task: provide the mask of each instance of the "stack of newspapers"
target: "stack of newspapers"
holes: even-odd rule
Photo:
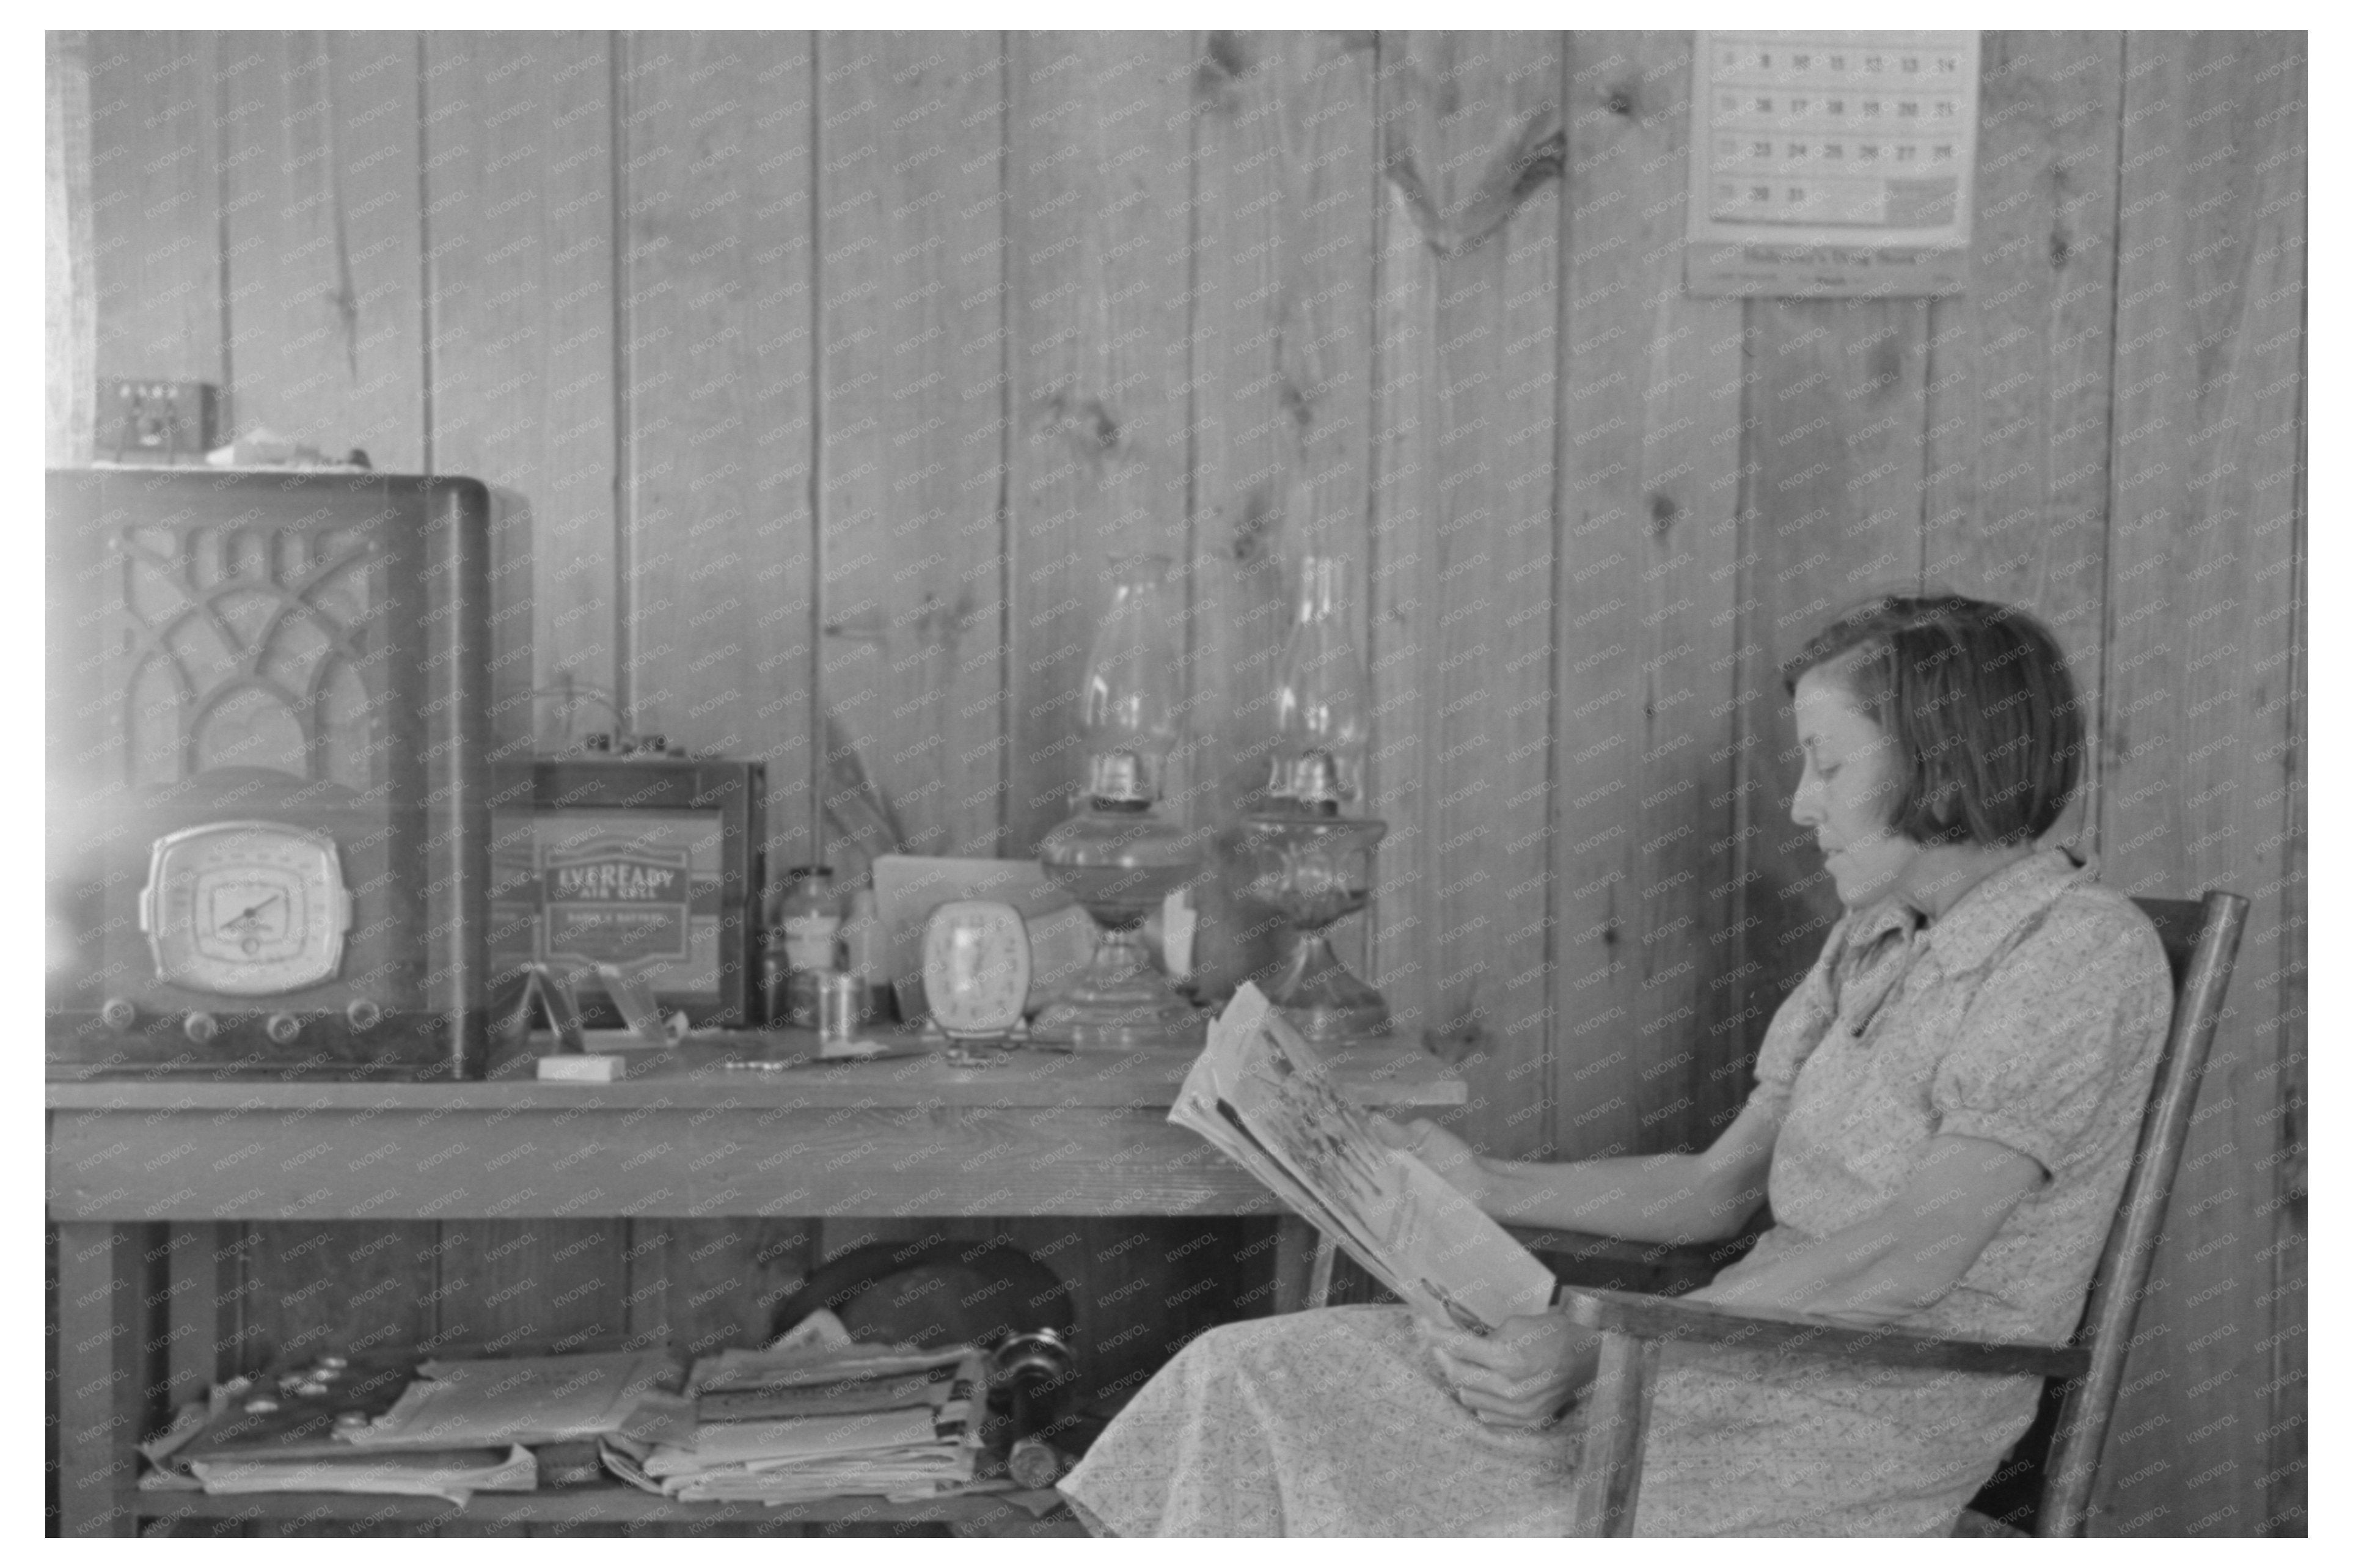
[[[204,1408],[187,1407],[170,1432],[141,1446],[154,1467],[139,1483],[153,1489],[199,1489],[215,1494],[301,1491],[430,1496],[464,1505],[475,1491],[531,1491],[541,1484],[538,1450],[559,1444],[589,1443],[627,1428],[649,1440],[678,1429],[674,1411],[683,1402],[662,1390],[678,1380],[678,1365],[661,1350],[529,1357],[428,1359],[380,1355],[352,1363],[338,1359],[258,1383],[243,1377],[214,1389]]]
[[[757,1501],[777,1505],[844,1496],[878,1495],[894,1501],[919,1500],[968,1489],[973,1482],[986,1391],[984,1355],[969,1345],[930,1350],[853,1343],[831,1313],[819,1312],[765,1351],[730,1350],[697,1361],[687,1382],[694,1414],[690,1428],[667,1440],[645,1444],[626,1434],[608,1435],[603,1443],[607,1468],[635,1486],[684,1501]]]
[[[1381,1141],[1374,1116],[1336,1084],[1323,1059],[1253,985],[1245,983],[1209,1030],[1208,1044],[1190,1070],[1169,1115],[1169,1121],[1195,1131],[1250,1171],[1403,1300],[1433,1318],[1483,1335],[1514,1316],[1539,1314],[1550,1305],[1556,1283],[1551,1273],[1483,1212],[1420,1160]]]

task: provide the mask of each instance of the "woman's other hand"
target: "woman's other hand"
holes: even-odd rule
[[[1582,1393],[1593,1378],[1600,1338],[1556,1313],[1510,1318],[1490,1336],[1482,1337],[1417,1317],[1416,1327],[1433,1352],[1457,1399],[1485,1425],[1537,1429],[1549,1426],[1573,1397]]]
[[[1376,1131],[1389,1147],[1412,1154],[1474,1202],[1483,1206],[1493,1189],[1492,1179],[1473,1150],[1460,1139],[1427,1119],[1418,1118],[1401,1126],[1385,1118],[1375,1118]]]

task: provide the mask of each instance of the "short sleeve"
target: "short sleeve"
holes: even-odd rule
[[[1796,1079],[1806,1060],[1834,1022],[1836,1010],[1831,979],[1832,968],[1844,948],[1849,920],[1843,916],[1831,928],[1815,964],[1777,1011],[1767,1029],[1755,1067],[1756,1085],[1747,1103],[1785,1109]]]
[[[1987,1139],[2029,1156],[2052,1173],[2137,1127],[2151,1065],[2170,1012],[2170,979],[2154,930],[2138,912],[2121,901],[2058,906],[2031,935],[1995,962],[1976,993],[1933,1080],[1930,1098],[1944,1134]]]

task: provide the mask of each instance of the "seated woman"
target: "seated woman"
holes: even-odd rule
[[[1661,1242],[1732,1236],[1768,1197],[1774,1226],[1696,1298],[1976,1337],[2060,1343],[2073,1331],[2124,1182],[2170,1003],[2169,975],[2154,928],[2063,851],[2035,847],[2075,788],[2084,728],[2063,657],[2047,631],[2021,611],[1952,597],[1875,600],[1820,631],[1785,670],[1803,760],[1791,817],[1814,833],[1845,913],[1767,1031],[1746,1108],[1705,1152],[1544,1164],[1484,1158],[1426,1121],[1388,1131],[1500,1219]],[[1514,1319],[1483,1340],[1396,1307],[1351,1307],[1230,1325],[1198,1338],[1143,1390],[1062,1486],[1091,1530],[1126,1534],[1550,1534],[1565,1528],[1596,1338],[1556,1314]],[[1662,1347],[1635,1525],[1638,1534],[1943,1534],[2032,1419],[2039,1379],[1845,1367],[1835,1361],[1672,1344]]]

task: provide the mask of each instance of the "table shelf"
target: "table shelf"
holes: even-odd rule
[[[142,1520],[581,1525],[906,1523],[1027,1535],[1018,1508],[982,1496],[906,1506],[858,1498],[784,1508],[683,1504],[617,1487],[477,1497],[462,1512],[436,1500],[289,1493],[219,1498],[127,1489],[148,1388],[199,1389],[216,1368],[224,1331],[217,1252],[180,1244],[226,1224],[767,1218],[1274,1216],[1272,1307],[1292,1311],[1314,1295],[1313,1233],[1251,1176],[1166,1117],[1195,1053],[1166,1051],[1080,1055],[1026,1051],[990,1069],[961,1069],[932,1056],[747,1074],[725,1062],[797,1049],[801,1042],[764,1036],[692,1041],[613,1085],[542,1083],[519,1073],[466,1084],[290,1083],[217,1074],[52,1075],[46,1085],[47,1213],[55,1229],[55,1298],[80,1315],[56,1351],[59,1531],[68,1537],[131,1531]],[[1444,1064],[1401,1037],[1330,1053],[1336,1076],[1362,1099],[1398,1114],[1463,1105],[1469,1086]],[[148,1319],[160,1301],[172,1321],[165,1340]]]
[[[522,1493],[476,1492],[463,1509],[433,1498],[315,1492],[228,1495],[133,1489],[119,1494],[120,1505],[142,1521],[205,1520],[290,1523],[459,1523],[491,1525],[652,1525],[765,1524],[786,1527],[821,1523],[939,1524],[1018,1529],[1038,1520],[1004,1493],[982,1493],[895,1504],[875,1497],[843,1497],[773,1507],[749,1502],[684,1503],[617,1484],[598,1484]]]
[[[942,1054],[831,1063],[814,1061],[815,1038],[792,1030],[698,1036],[672,1049],[629,1051],[627,1077],[611,1084],[541,1082],[529,1054],[501,1058],[486,1080],[365,1083],[343,1078],[282,1079],[198,1071],[81,1072],[51,1065],[45,1085],[45,1106],[55,1113],[164,1113],[184,1116],[428,1112],[440,1116],[749,1110],[890,1110],[921,1114],[949,1107],[1070,1112],[1148,1107],[1166,1111],[1200,1051],[1195,1048],[1155,1048],[1082,1054],[1032,1049],[1013,1052],[986,1067],[960,1066]],[[1463,1103],[1467,1086],[1446,1064],[1402,1038],[1328,1048],[1324,1056],[1338,1080],[1366,1105],[1409,1108]],[[729,1065],[749,1061],[797,1064],[779,1072],[749,1072]]]

